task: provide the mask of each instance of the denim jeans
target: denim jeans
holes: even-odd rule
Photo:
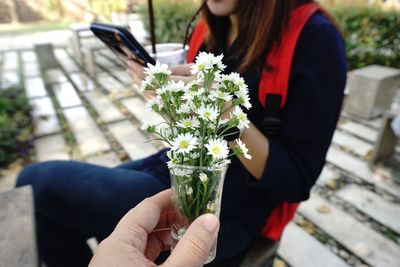
[[[93,255],[86,242],[90,237],[95,237],[100,241],[109,235],[123,215],[144,199],[170,187],[169,173],[164,161],[159,159],[162,152],[145,159],[129,162],[115,168],[109,168],[85,163],[69,161],[52,161],[33,164],[25,168],[20,174],[17,181],[17,186],[29,185],[33,186],[39,257],[47,266],[52,267],[74,266],[75,267],[86,266]],[[233,225],[227,226],[226,234],[223,234],[225,224],[222,220],[218,243],[218,251],[222,246],[226,252],[217,252],[217,259],[214,264],[223,261],[227,263],[218,266],[236,266],[240,261],[246,248],[250,246],[252,239],[248,233]]]

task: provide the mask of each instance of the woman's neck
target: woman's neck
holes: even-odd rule
[[[228,36],[228,47],[230,47],[236,38],[238,34],[238,22],[237,15],[233,15],[233,14],[229,16],[231,24],[230,30]]]

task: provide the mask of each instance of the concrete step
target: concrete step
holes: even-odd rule
[[[371,266],[387,267],[400,266],[400,247],[396,244],[352,217],[352,216],[333,206],[316,194],[312,194],[310,199],[300,205],[299,212],[334,239]],[[318,210],[322,207],[330,212],[321,213]]]
[[[118,142],[128,154],[131,160],[143,158],[157,152],[157,149],[150,143],[144,143],[149,141],[140,131],[137,126],[134,126],[131,122],[127,121],[123,121],[115,123],[108,125],[108,128],[114,136]]]
[[[355,157],[350,155],[335,147],[331,146],[328,152],[327,157],[328,162],[345,171],[360,178],[366,182],[374,185],[378,188],[383,190],[399,198],[400,198],[400,186],[394,182],[394,177],[384,179],[377,174],[371,171],[367,163]]]
[[[396,204],[383,199],[383,198],[376,194],[360,186],[356,185],[348,185],[339,191],[337,194],[339,197],[353,205],[359,210],[380,223],[389,228],[400,234],[400,206]]]
[[[279,256],[292,266],[297,267],[343,267],[350,266],[345,261],[332,252],[326,247],[300,227],[293,222],[292,222],[287,225],[283,234],[278,252]]]
[[[72,131],[76,139],[82,156],[86,156],[109,150],[110,146],[109,144],[89,113],[84,107],[77,107],[64,110],[65,117],[68,121]]]

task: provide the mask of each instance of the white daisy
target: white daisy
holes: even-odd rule
[[[199,179],[200,179],[202,183],[206,183],[208,180],[208,178],[206,174],[204,173],[200,173],[199,175]]]
[[[225,92],[221,90],[218,89],[216,90],[211,91],[210,96],[211,99],[213,100],[218,99],[222,99],[226,101],[230,101],[232,99],[232,95],[231,95],[227,92]]]
[[[187,186],[186,190],[186,194],[189,195],[189,196],[193,194],[193,190],[192,187],[188,186]]]
[[[191,106],[189,102],[181,104],[177,110],[176,109],[177,114],[187,114],[191,112],[192,110]]]
[[[161,74],[170,75],[172,72],[168,69],[168,65],[166,64],[161,64],[158,60],[155,65],[148,63],[146,68],[144,68],[144,73],[146,76],[150,76],[152,77],[157,75],[155,74]]]
[[[204,146],[207,148],[208,152],[207,154],[211,155],[214,159],[226,159],[229,153],[229,151],[227,141],[226,141],[222,139],[210,139],[210,141]]]
[[[192,135],[193,134],[187,133],[185,134],[178,134],[178,136],[172,141],[172,145],[171,150],[175,151],[178,153],[187,153],[191,151],[196,148],[197,142],[197,138]]]
[[[172,92],[183,92],[187,91],[187,89],[183,81],[177,81],[179,82],[171,81],[166,85],[168,86],[168,90]]]
[[[240,102],[240,105],[243,105],[246,109],[250,109],[252,106],[251,102],[250,104],[250,99],[248,95],[247,90],[240,90],[240,91],[236,93],[236,95]]]
[[[161,98],[157,96],[150,99],[146,102],[145,107],[148,112],[159,112],[161,110],[162,106],[162,100]]]
[[[244,143],[239,139],[237,139],[235,140],[238,147],[240,149],[240,153],[247,159],[251,160],[252,156],[248,154],[248,150]]]
[[[196,74],[200,73],[204,71],[212,70],[215,66],[220,71],[224,70],[226,66],[222,63],[223,54],[222,54],[218,56],[214,56],[212,53],[200,52],[198,56],[196,58],[195,62],[196,63],[191,66],[191,70],[192,74]]]
[[[205,120],[214,121],[217,119],[218,115],[218,111],[216,108],[209,105],[210,106],[206,106],[202,105],[197,111],[196,113],[203,119]]]
[[[198,120],[192,117],[190,117],[181,120],[177,122],[177,125],[182,128],[191,128],[193,129],[199,127],[200,123]]]
[[[250,122],[247,117],[246,113],[244,113],[242,109],[238,106],[237,105],[234,109],[232,114],[231,115],[232,118],[237,118],[239,122],[238,126],[236,126],[240,129],[249,128],[249,124]]]

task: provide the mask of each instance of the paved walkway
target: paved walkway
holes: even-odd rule
[[[395,170],[381,166],[371,170],[367,165],[380,123],[380,119],[369,121],[358,121],[343,114],[337,129],[327,157],[327,163],[309,200],[302,204],[293,222],[287,227],[279,252],[282,266],[383,266],[400,267],[400,185],[394,182]],[[88,76],[75,62],[66,48],[56,48],[55,54],[62,67],[41,73],[37,57],[31,49],[14,51],[8,50],[0,53],[0,80],[24,84],[27,95],[34,108],[33,115],[36,123],[34,160],[39,162],[52,159],[79,160],[111,167],[130,159],[137,159],[152,154],[162,147],[162,143],[144,143],[152,137],[139,129],[141,122],[158,119],[145,114],[144,107],[144,100],[131,85],[131,79],[107,51],[98,51],[96,57],[98,67],[97,82]],[[15,172],[4,172],[0,180],[0,190],[12,189],[15,179]]]

